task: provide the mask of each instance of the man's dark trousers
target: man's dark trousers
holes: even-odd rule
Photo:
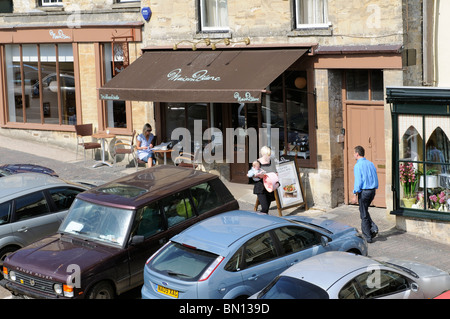
[[[363,189],[358,195],[358,199],[359,207],[361,222],[361,228],[363,235],[367,241],[371,242],[374,234],[378,233],[378,228],[376,224],[372,220],[368,210],[370,205],[373,200],[375,196],[376,190],[372,189],[367,190]]]

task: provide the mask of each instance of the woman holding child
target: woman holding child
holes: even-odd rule
[[[271,158],[271,149],[267,146],[263,146],[260,151],[261,157],[254,163],[252,168],[249,172],[249,177],[252,177],[255,182],[253,193],[257,195],[258,200],[261,206],[261,213],[268,213],[271,201],[274,200],[274,196],[273,192],[269,193],[264,186],[263,179],[264,174],[272,172],[276,174],[276,165],[275,160]],[[252,170],[254,171],[253,175],[250,176]]]

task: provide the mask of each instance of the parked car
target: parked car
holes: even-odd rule
[[[14,174],[29,172],[40,173],[47,174],[52,176],[59,177],[58,176],[55,171],[49,168],[43,166],[31,164],[6,164],[0,166],[0,177],[6,176]]]
[[[68,211],[76,195],[88,189],[88,188],[81,185],[67,183],[58,178],[46,174],[32,173],[22,173],[7,176],[0,178],[0,262],[2,263],[6,256],[20,248],[30,244],[46,236],[56,233],[57,230]]]
[[[349,251],[365,255],[367,254],[367,243],[355,228],[330,220],[321,220],[297,216],[280,217],[244,211],[232,211],[212,217],[193,226],[176,236],[148,260],[144,268],[144,284],[142,288],[142,298],[191,298],[212,299],[248,297],[261,289],[289,266],[309,257],[331,250]]]
[[[36,298],[111,298],[143,284],[143,266],[150,255],[158,249],[173,236],[189,226],[210,216],[232,209],[238,209],[238,203],[217,175],[191,169],[172,166],[155,166],[105,184],[78,195],[57,234],[43,239],[12,254],[5,260],[3,269],[6,277],[0,284],[16,295],[23,295]]]
[[[285,271],[254,297],[261,299],[382,299],[417,299],[432,298],[443,291],[450,288],[450,277],[449,273],[429,265],[390,258],[371,258],[338,252],[328,252],[303,261],[291,267]]]

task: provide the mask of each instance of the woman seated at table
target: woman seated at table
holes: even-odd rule
[[[154,163],[155,159],[154,153],[150,150],[154,147],[153,143],[154,135],[150,132],[152,132],[152,128],[150,124],[146,123],[143,128],[143,132],[137,136],[137,143],[136,141],[137,149],[137,154],[139,159],[147,163],[147,167],[152,167]]]

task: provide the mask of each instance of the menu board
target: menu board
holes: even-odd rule
[[[276,167],[279,181],[280,185],[277,189],[277,194],[276,198],[279,211],[285,208],[306,204],[304,197],[303,187],[295,161],[288,161],[280,163]]]

